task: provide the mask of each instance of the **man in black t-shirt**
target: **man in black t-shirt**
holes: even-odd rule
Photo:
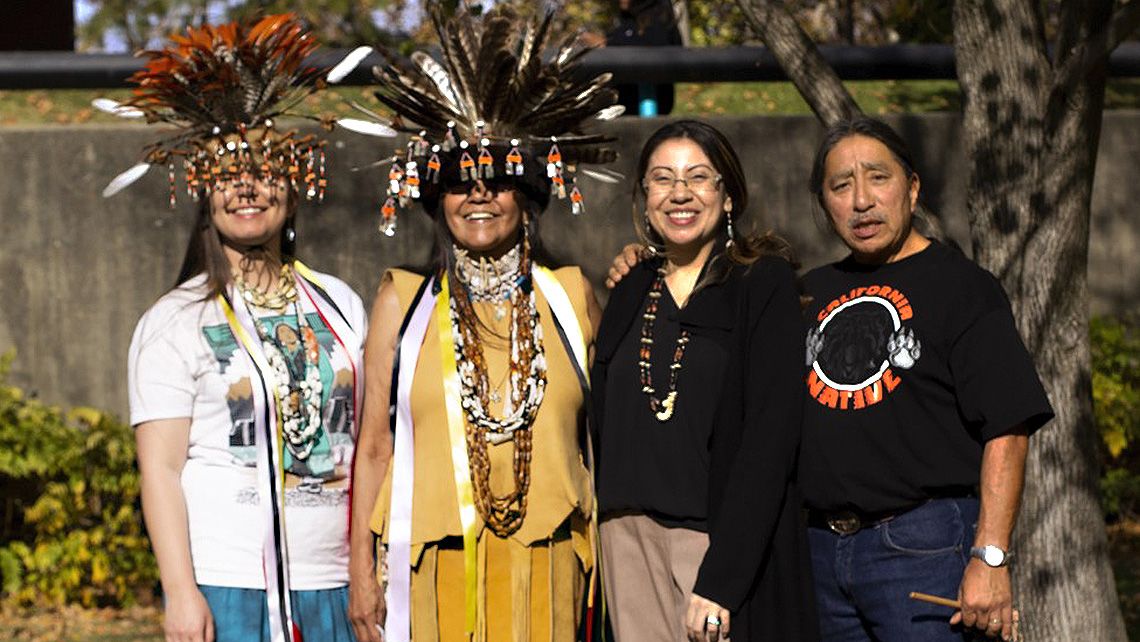
[[[1020,503],[1028,436],[1052,417],[1052,410],[1015,325],[1008,300],[996,279],[954,249],[929,239],[913,226],[920,184],[902,140],[885,124],[862,117],[831,127],[817,154],[810,184],[832,228],[852,252],[845,260],[810,271],[804,278],[808,304],[806,403],[799,475],[809,514],[809,535],[824,640],[962,640],[962,629],[975,629],[1008,640],[1014,630],[1009,570],[1011,534]],[[907,598],[912,590],[961,600],[960,612]]]

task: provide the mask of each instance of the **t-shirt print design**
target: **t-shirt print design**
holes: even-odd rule
[[[306,458],[295,456],[288,448],[284,449],[284,468],[291,478],[286,481],[290,490],[330,484],[332,488],[344,485],[347,481],[353,446],[352,426],[354,417],[353,374],[337,347],[335,338],[318,313],[306,313],[306,327],[314,333],[319,347],[316,363],[320,384],[321,427],[311,436],[313,442]],[[202,331],[216,360],[219,372],[228,384],[227,400],[232,424],[229,440],[229,451],[236,460],[247,466],[256,466],[257,435],[254,426],[254,408],[250,378],[242,368],[232,369],[234,355],[240,349],[227,323],[204,327]],[[288,341],[289,337],[300,337],[296,315],[262,316],[256,321],[275,337],[281,337],[287,358],[297,361],[304,358],[302,341]],[[285,398],[284,403],[296,402]]]
[[[836,410],[858,410],[877,404],[902,382],[897,370],[910,370],[921,356],[921,342],[913,330],[904,323],[914,317],[914,312],[906,295],[898,289],[885,285],[872,285],[855,288],[830,302],[820,310],[816,319],[817,325],[809,330],[806,340],[806,362],[809,367],[807,383],[810,394],[820,404]]]

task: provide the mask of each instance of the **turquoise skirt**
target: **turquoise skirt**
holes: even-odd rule
[[[199,585],[200,589],[210,608],[215,626],[216,642],[271,642],[269,630],[266,595],[264,590]],[[334,589],[291,592],[294,618],[305,642],[356,642],[347,614],[348,600],[348,587],[339,587]]]

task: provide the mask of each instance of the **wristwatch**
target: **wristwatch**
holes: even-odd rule
[[[1012,554],[997,546],[991,545],[987,545],[979,547],[971,547],[969,552],[971,556],[979,559],[988,566],[995,568],[1004,567],[1008,564]]]

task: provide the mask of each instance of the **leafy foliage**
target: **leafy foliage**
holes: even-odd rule
[[[1097,427],[1102,438],[1105,470],[1101,483],[1105,511],[1111,516],[1135,518],[1140,507],[1140,325],[1130,319],[1093,318],[1090,324],[1090,335],[1093,358],[1092,368],[1094,409]]]
[[[15,493],[6,492],[9,512],[14,508],[20,511],[23,522],[7,528],[0,546],[0,570],[3,574],[3,592],[18,604],[56,604],[77,603],[85,606],[130,604],[150,591],[157,580],[157,570],[137,507],[139,487],[132,430],[105,413],[89,408],[77,408],[65,413],[26,395],[17,387],[6,385],[11,356],[0,359],[0,482]]]

